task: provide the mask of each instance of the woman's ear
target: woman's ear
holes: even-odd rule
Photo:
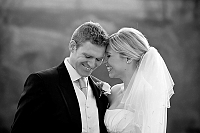
[[[76,50],[76,42],[73,40],[71,40],[69,44],[69,51],[72,52],[75,50]]]

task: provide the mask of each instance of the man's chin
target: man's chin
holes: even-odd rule
[[[82,77],[89,77],[87,76],[91,75],[92,72],[85,71],[80,74]]]

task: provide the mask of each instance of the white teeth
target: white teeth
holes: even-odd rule
[[[112,68],[113,67],[107,67],[108,72],[110,72]]]
[[[86,67],[86,66],[82,64],[83,67],[88,71],[92,70],[90,69],[92,68]]]
[[[86,68],[89,72],[90,68],[87,68],[86,66]]]
[[[84,69],[85,67],[87,71],[90,71],[92,69],[84,66]]]

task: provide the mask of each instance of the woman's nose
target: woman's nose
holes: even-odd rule
[[[103,61],[103,64],[107,64],[107,60],[105,58]]]
[[[107,62],[107,58],[106,56],[103,60],[103,64],[106,64]]]

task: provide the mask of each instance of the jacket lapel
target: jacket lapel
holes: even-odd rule
[[[103,115],[101,113],[101,108],[102,110],[100,99],[99,100],[100,95],[100,91],[95,84],[95,80],[94,82],[93,77],[92,79],[90,75],[88,78],[89,82],[90,85],[94,96],[96,100],[96,104],[98,109],[99,116]]]
[[[95,82],[96,82],[98,81],[94,81],[93,76],[89,76],[88,78],[89,82],[90,85],[94,96],[95,96],[96,99],[98,99],[100,95],[100,91],[95,84]]]
[[[100,81],[100,80],[95,78],[95,80],[93,76],[89,76],[88,78],[89,82],[90,85],[94,96],[95,96],[97,107],[98,108],[99,120],[100,132],[106,132],[106,129],[104,123],[104,116],[107,104],[106,106],[107,103],[109,102],[106,101],[104,104],[102,100],[99,99],[102,99],[103,96],[100,95],[100,91],[95,84],[95,83]],[[107,98],[105,99],[107,100]]]
[[[76,125],[77,128],[82,129],[81,118],[80,110],[78,100],[72,83],[71,79],[64,63],[63,61],[59,67],[58,65],[57,71],[58,69],[59,77],[59,88],[62,96],[65,102],[65,104],[67,107],[69,114],[71,117],[72,122]]]

